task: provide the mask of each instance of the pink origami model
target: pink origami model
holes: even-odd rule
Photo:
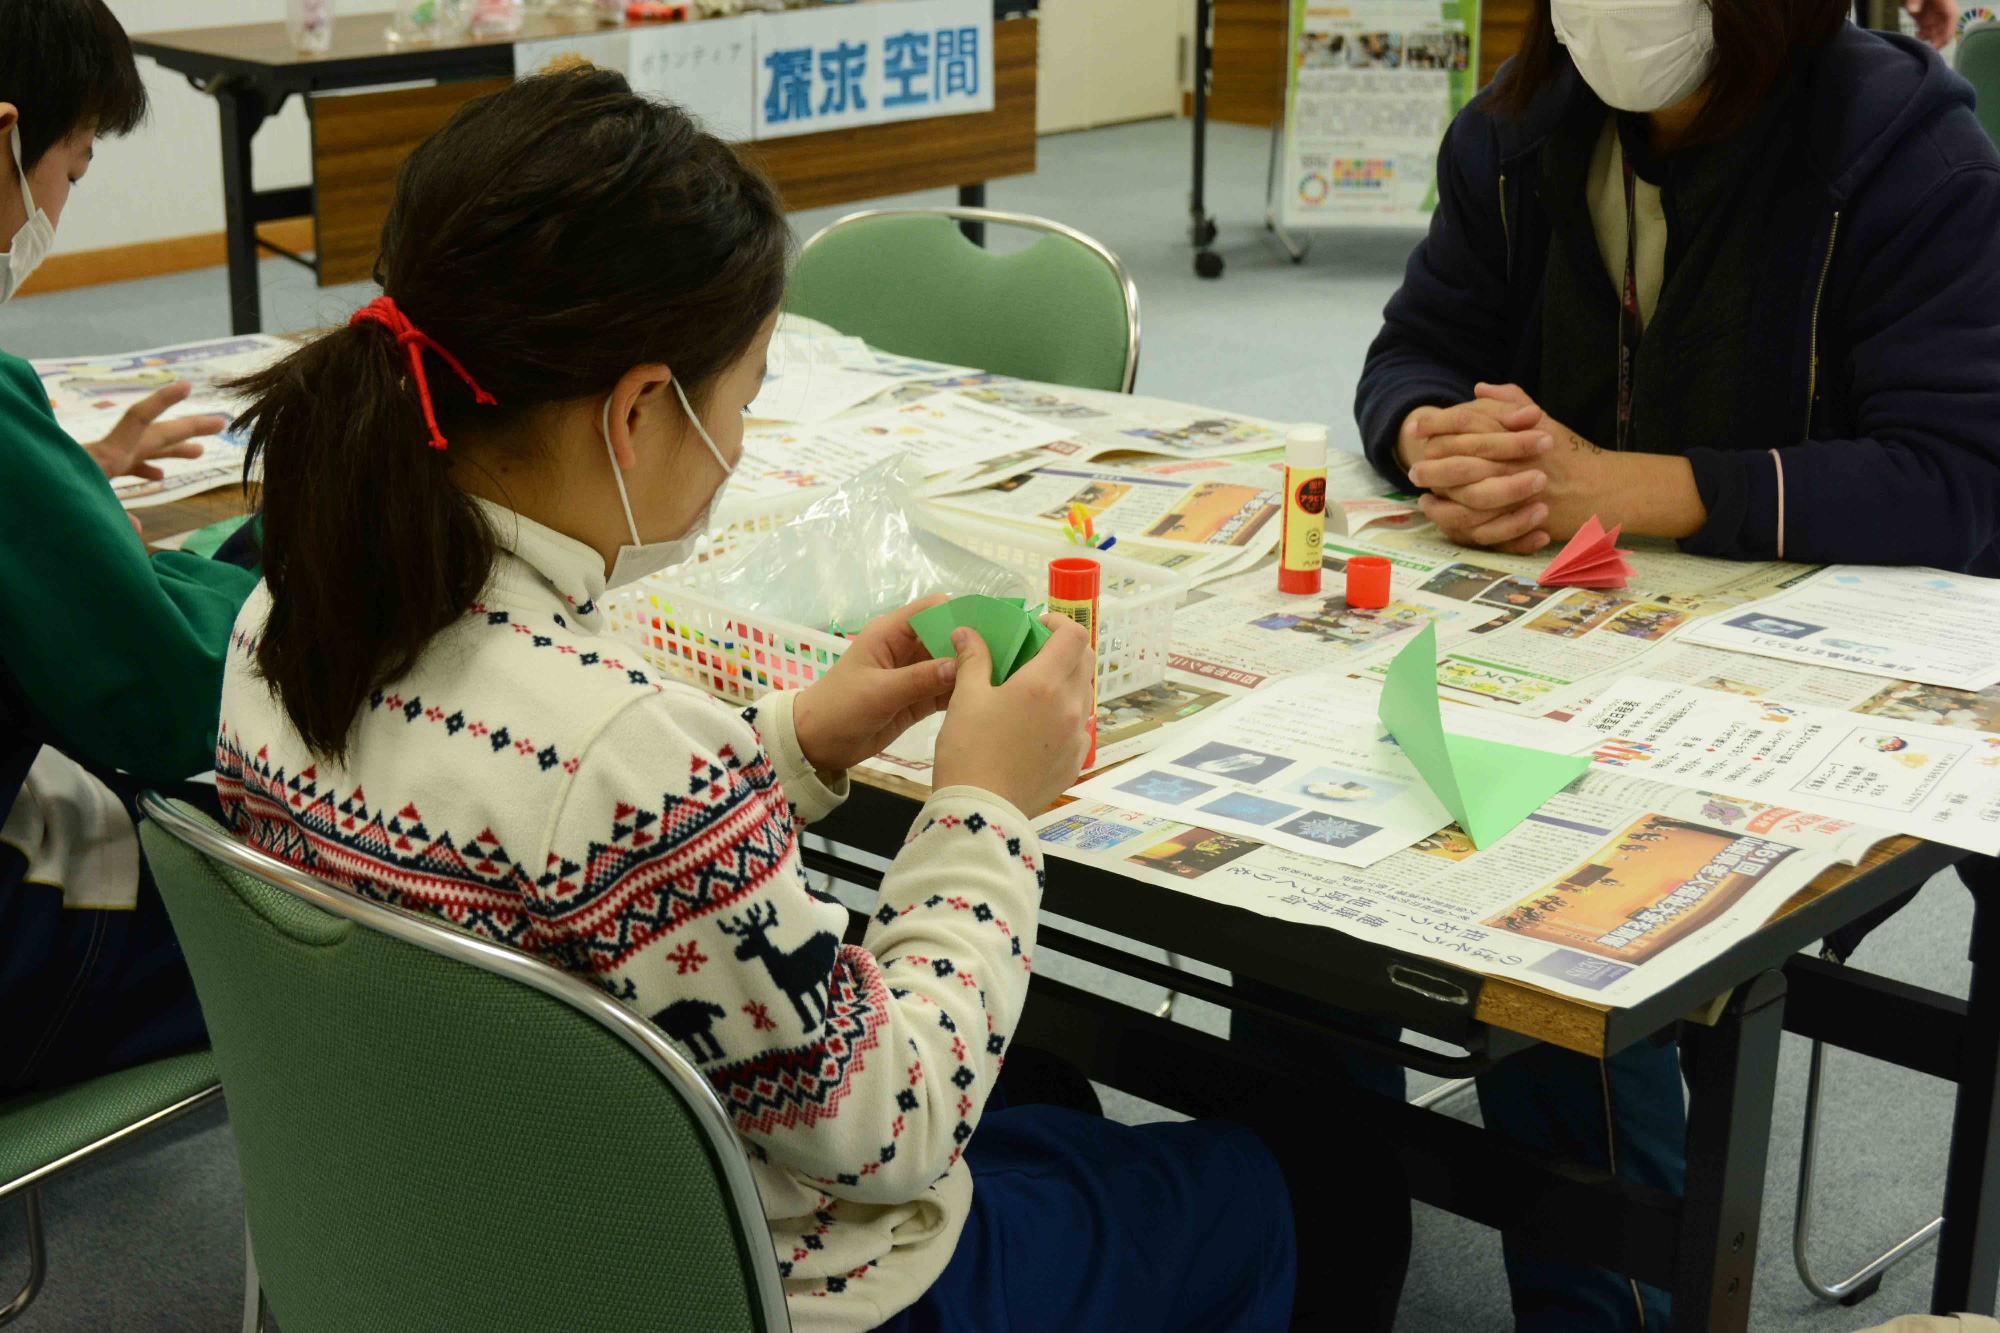
[[[1632,553],[1615,547],[1622,524],[1606,532],[1597,516],[1592,515],[1538,577],[1542,586],[1599,589],[1619,589],[1625,587],[1632,572],[1623,557]]]

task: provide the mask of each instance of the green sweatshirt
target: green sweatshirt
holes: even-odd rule
[[[0,602],[0,663],[48,733],[10,735],[6,709],[0,706],[0,754],[32,741],[51,743],[83,762],[125,770],[147,782],[173,782],[212,768],[223,664],[235,616],[257,579],[247,570],[177,552],[149,555],[93,459],[58,424],[40,382],[27,362],[0,353]],[[0,792],[0,818],[12,796]]]

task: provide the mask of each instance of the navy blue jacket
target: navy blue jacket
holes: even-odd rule
[[[1804,62],[1809,113],[1803,142],[1769,166],[1785,182],[1766,228],[1769,261],[1760,268],[1739,387],[1741,434],[1686,444],[1708,520],[1682,549],[1727,557],[1928,565],[2000,575],[2000,157],[1972,115],[1973,90],[1918,41],[1849,27]],[[1564,59],[1561,74],[1518,120],[1492,111],[1484,93],[1455,117],[1439,153],[1437,208],[1370,349],[1357,391],[1357,421],[1370,461],[1396,484],[1409,484],[1394,457],[1399,425],[1415,407],[1469,401],[1475,381],[1514,382],[1537,394],[1550,223],[1538,196],[1541,148],[1578,100],[1595,98]]]

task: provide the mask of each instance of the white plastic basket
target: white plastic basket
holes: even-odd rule
[[[613,593],[604,603],[608,624],[617,634],[634,642],[653,669],[726,699],[748,703],[774,689],[800,688],[812,683],[838,659],[848,642],[841,636],[726,605],[676,579],[679,570],[670,570]],[[1099,699],[1112,699],[1163,680],[1172,639],[1173,610],[1186,598],[1187,582],[1178,574],[1104,552],[1092,555],[1104,567],[1099,612]],[[1022,572],[1033,588],[1045,588],[1049,560],[1080,552],[1061,538],[920,508],[916,519],[923,527],[987,559]],[[807,492],[765,505],[712,532],[703,558],[718,559],[776,531],[819,497]]]

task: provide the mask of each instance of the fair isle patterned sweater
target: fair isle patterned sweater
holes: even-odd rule
[[[803,1330],[868,1330],[914,1301],[945,1267],[970,1207],[972,1183],[963,1159],[1027,992],[1041,877],[1027,818],[996,795],[962,786],[933,794],[886,878],[864,944],[842,945],[845,909],[809,889],[797,854],[799,828],[841,801],[802,757],[787,693],[738,712],[686,686],[660,680],[602,624],[603,563],[593,550],[503,509],[487,507],[505,549],[484,600],[433,642],[413,671],[362,708],[344,765],[315,761],[254,669],[254,649],[270,606],[261,584],[240,614],[225,678],[217,766],[222,803],[239,835],[305,870],[379,900],[434,914],[470,932],[526,950],[603,987],[646,1016],[710,1077],[749,1149],[797,1326]]]

